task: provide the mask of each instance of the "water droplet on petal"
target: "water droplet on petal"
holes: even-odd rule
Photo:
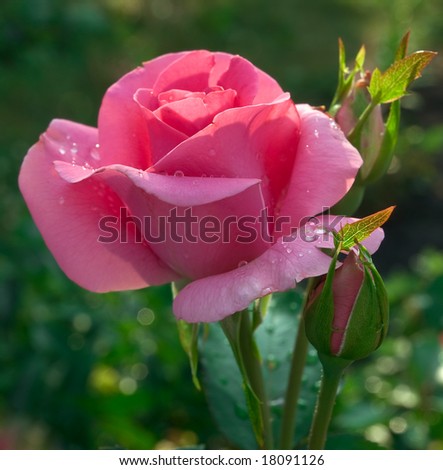
[[[261,292],[261,296],[263,296],[271,294],[273,291],[274,290],[270,287],[265,287],[267,288],[263,288]]]
[[[64,199],[65,198],[61,196],[58,201],[60,205],[63,205],[65,201]]]
[[[329,124],[332,129],[336,130],[340,129],[339,128],[335,120],[331,118],[329,121]]]
[[[61,147],[58,151],[61,155],[65,155],[66,153],[66,149],[62,148]]]
[[[238,263],[238,267],[242,267],[248,264],[248,261],[244,260],[243,260]]]
[[[286,251],[288,254],[292,253],[293,249],[291,247],[287,247],[286,250]]]
[[[138,171],[138,176],[142,178],[144,177],[144,172],[141,170]]]
[[[214,149],[210,149],[208,152],[208,154],[210,157],[214,157],[216,155],[216,151]]]
[[[314,131],[314,134],[315,138],[319,138],[319,132],[316,128]]]
[[[184,172],[180,170],[178,170],[174,172],[174,176],[178,177],[182,177],[184,176]]]
[[[299,257],[301,258],[305,255],[303,253],[299,253],[298,256]]]
[[[96,144],[93,148],[90,153],[92,158],[97,161],[100,160],[100,155],[99,151],[100,145],[98,144]]]

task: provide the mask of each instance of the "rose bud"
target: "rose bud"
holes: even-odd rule
[[[388,325],[388,303],[387,294],[382,280],[371,260],[361,253],[357,254],[351,250],[341,266],[335,271],[336,256],[332,262],[329,272],[312,292],[305,311],[306,333],[309,340],[320,353],[327,356],[337,357],[351,361],[364,358],[379,347],[386,334]]]

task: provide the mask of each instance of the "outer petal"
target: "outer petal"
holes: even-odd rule
[[[242,179],[174,177],[139,171],[120,165],[112,165],[95,171],[61,162],[56,162],[56,169],[62,178],[69,182],[76,183],[90,179],[98,179],[111,188],[124,202],[129,212],[120,214],[119,228],[120,232],[119,242],[124,241],[128,238],[126,231],[135,227],[156,254],[177,272],[190,279],[194,279],[230,270],[237,266],[240,261],[248,261],[255,258],[265,251],[269,243],[261,237],[259,217],[264,207],[263,200],[260,189],[260,180]]]
[[[137,168],[146,169],[150,164],[150,149],[148,137],[145,128],[145,119],[139,105],[133,99],[134,93],[140,88],[152,88],[163,70],[188,53],[176,53],[165,55],[143,64],[143,67],[139,67],[124,76],[108,89],[103,99],[99,114],[98,125],[101,150],[102,164],[107,165],[114,163],[126,164]]]
[[[294,287],[296,283],[306,278],[322,275],[327,272],[330,264],[331,258],[318,249],[333,246],[333,238],[328,227],[337,228],[355,219],[341,218],[340,222],[335,223],[334,216],[316,219],[316,227],[307,228],[299,231],[286,241],[283,237],[258,258],[245,265],[232,271],[195,281],[185,287],[174,300],[173,310],[176,316],[190,322],[209,322],[218,321],[229,315],[246,308],[254,300],[274,292],[287,290]],[[377,249],[383,237],[383,231],[378,228],[364,243],[371,253]]]
[[[280,208],[280,215],[290,216],[296,225],[305,217],[320,213],[331,207],[341,199],[351,187],[359,168],[362,164],[362,160],[357,150],[352,146],[332,119],[328,118],[325,114],[306,105],[296,106],[301,118],[301,133],[297,153],[287,194]]]
[[[140,288],[153,284],[161,284],[178,279],[178,275],[160,261],[146,245],[133,243],[121,244],[105,244],[96,242],[99,232],[99,221],[103,216],[116,215],[123,204],[118,196],[108,187],[98,181],[87,180],[73,185],[64,181],[54,169],[53,161],[63,158],[71,163],[72,155],[70,151],[62,155],[59,150],[70,148],[72,141],[66,140],[67,135],[76,136],[77,143],[75,156],[83,161],[97,142],[97,129],[66,121],[57,120],[52,122],[48,130],[30,150],[23,163],[19,178],[19,185],[32,215],[48,246],[61,268],[73,281],[90,290],[100,292]]]

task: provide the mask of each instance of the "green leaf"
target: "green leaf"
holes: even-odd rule
[[[356,56],[355,63],[355,71],[363,71],[364,64],[366,55],[366,50],[364,45],[362,45]]]
[[[208,336],[200,341],[200,351],[201,365],[203,369],[202,380],[211,412],[219,428],[234,446],[244,449],[257,449],[257,444],[248,416],[248,409],[242,384],[243,380],[228,342],[218,324],[210,324]],[[287,293],[274,294],[263,322],[257,329],[255,339],[263,359],[263,371],[272,413],[274,433],[277,439],[281,424],[282,406],[289,373],[292,352],[298,323],[296,314],[300,309],[302,295],[298,292],[292,291]],[[294,445],[304,440],[307,436],[314,407],[321,373],[321,368],[315,351],[310,349],[303,380],[303,386],[297,412],[298,420]]]
[[[370,84],[368,88],[368,90],[371,96],[372,100],[378,103],[379,103],[381,98],[382,82],[382,75],[379,69],[377,68],[372,72]]]
[[[197,323],[192,324],[188,323],[183,320],[178,320],[177,323],[179,335],[180,342],[189,359],[193,382],[197,390],[201,390],[200,382],[197,375],[198,367],[198,340],[199,324]]]
[[[406,56],[409,42],[410,35],[410,31],[408,31],[403,37],[400,42],[399,46],[396,52],[394,62],[396,62],[402,59]]]
[[[389,218],[396,206],[391,206],[387,208],[350,224],[346,224],[336,235],[336,240],[341,241],[343,250],[349,250],[358,243],[360,243],[378,228],[382,226]]]
[[[395,62],[381,75],[381,90],[379,95],[376,95],[379,103],[388,103],[399,99],[405,95],[408,86],[416,79],[420,77],[423,70],[437,54],[431,51],[418,51],[402,59]],[[375,99],[374,95],[371,92],[371,96]]]

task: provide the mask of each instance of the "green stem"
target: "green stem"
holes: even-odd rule
[[[295,426],[297,410],[297,405],[300,393],[304,368],[309,344],[305,332],[303,315],[301,312],[298,329],[294,350],[292,356],[290,372],[285,398],[282,420],[280,439],[280,449],[284,449],[288,450],[293,448],[293,438],[295,431]]]
[[[247,374],[251,387],[260,402],[260,408],[263,425],[263,440],[265,449],[273,449],[273,439],[270,408],[268,403],[267,394],[264,382],[259,354],[257,347],[253,338],[253,331],[248,312],[244,312],[241,317],[240,334],[240,349],[246,374]]]
[[[334,364],[331,366],[320,357],[323,365],[323,374],[319,393],[310,433],[308,448],[310,450],[320,450],[324,449],[328,429],[330,422],[338,388],[343,371],[351,361],[343,361],[343,364]]]
[[[350,133],[349,133],[347,137],[350,142],[358,149],[359,149],[360,140],[361,134],[363,127],[374,109],[377,105],[377,101],[371,101],[360,116],[357,123]]]
[[[314,284],[314,278],[311,278],[306,289],[305,296],[299,319],[298,329],[291,361],[290,371],[283,409],[282,422],[280,436],[280,449],[286,449],[288,450],[293,448],[293,439],[295,431],[295,426],[297,410],[297,405],[301,389],[304,368],[306,360],[309,344],[306,336],[303,312]]]

